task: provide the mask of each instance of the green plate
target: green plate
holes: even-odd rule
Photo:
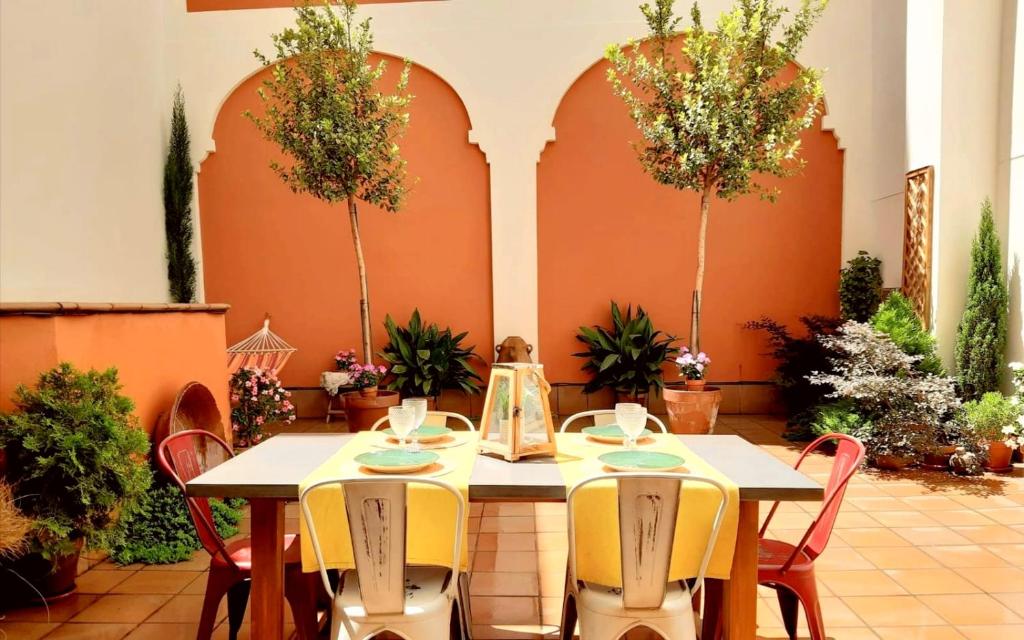
[[[398,473],[416,471],[436,462],[439,458],[439,454],[429,451],[418,451],[398,449],[387,449],[378,451],[364,452],[354,457],[355,461],[372,470]]]
[[[444,426],[432,425],[422,425],[410,433],[409,438],[425,442],[429,441],[438,440],[452,433],[452,429]],[[382,431],[392,437],[398,437],[391,428],[387,428]]]
[[[665,471],[678,468],[686,461],[682,458],[675,455],[661,452],[645,450],[622,450],[603,454],[597,458],[610,468],[621,471]]]
[[[608,425],[593,426],[582,429],[583,433],[594,440],[620,443],[625,438],[625,434],[619,425],[615,424],[606,424]],[[639,437],[644,438],[652,435],[652,431],[645,428],[642,432]]]

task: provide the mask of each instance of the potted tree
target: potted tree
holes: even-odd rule
[[[586,359],[583,369],[591,374],[591,379],[583,388],[584,393],[593,393],[603,388],[609,388],[615,391],[617,401],[646,404],[648,391],[653,388],[657,394],[664,386],[662,367],[678,350],[672,345],[675,339],[671,336],[665,336],[654,328],[651,318],[643,308],[638,306],[635,317],[630,304],[624,316],[616,303],[611,301],[612,330],[600,326],[588,327],[580,326],[576,339],[585,345],[587,350],[572,355]]]
[[[624,101],[643,139],[636,147],[642,168],[660,184],[701,194],[697,234],[697,264],[692,300],[689,347],[700,353],[700,325],[710,211],[715,197],[730,200],[753,192],[772,200],[778,193],[761,182],[759,176],[790,176],[800,169],[803,162],[797,158],[801,132],[811,126],[818,115],[823,93],[818,69],[800,68],[790,76],[787,72],[810,29],[825,8],[824,0],[804,3],[789,25],[781,25],[786,9],[769,0],[742,1],[732,10],[721,14],[714,31],[706,30],[696,3],[691,11],[692,26],[678,32],[680,19],[673,14],[674,0],[658,0],[640,7],[650,30],[650,48],[629,42],[630,52],[615,44],[605,54],[611,65],[608,76],[615,93]],[[708,390],[709,401],[720,402],[720,394]]]
[[[988,453],[986,467],[989,471],[1003,472],[1011,470],[1013,451],[1024,441],[1018,421],[1021,416],[1021,405],[993,390],[982,395],[980,399],[970,401],[964,404],[964,413],[967,423],[972,427],[979,438],[986,443]]]
[[[665,387],[664,398],[670,428],[673,433],[688,434],[706,434],[713,431],[721,399],[721,392],[719,387],[706,387],[706,377],[712,360],[703,352],[694,353],[684,346],[675,361],[684,380],[685,389]]]
[[[374,44],[369,21],[355,22],[356,0],[344,0],[336,9],[329,5],[318,7],[296,6],[296,25],[272,36],[276,55],[271,59],[257,51],[256,58],[273,72],[259,93],[266,107],[262,115],[246,113],[266,138],[278,144],[287,159],[287,163],[271,162],[271,167],[295,193],[307,193],[330,204],[344,203],[348,214],[360,288],[360,312],[363,363],[372,364],[372,337],[367,278],[359,222],[359,201],[393,212],[400,209],[405,193],[406,164],[400,154],[398,143],[408,124],[407,108],[413,98],[407,92],[410,64],[406,65],[392,94],[381,93],[377,86],[386,69],[383,60],[374,66],[368,61]],[[374,400],[373,410],[398,404],[397,392],[381,392]],[[362,406],[345,406],[349,416],[362,410]]]
[[[66,362],[40,376],[36,390],[18,387],[15,402],[18,411],[0,416],[0,446],[6,457],[4,480],[13,484],[18,507],[32,522],[26,554],[0,564],[0,591],[15,601],[26,602],[51,601],[74,591],[78,557],[84,544],[107,549],[118,534],[120,514],[131,507],[149,487],[151,478],[145,458],[150,448],[148,437],[137,425],[132,401],[120,394],[116,370],[80,372]]]

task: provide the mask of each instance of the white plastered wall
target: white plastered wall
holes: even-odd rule
[[[1,140],[5,161],[2,170],[4,250],[0,260],[0,296],[4,299],[165,299],[159,144],[164,139],[172,86],[179,79],[185,91],[196,163],[215,148],[211,136],[220,106],[236,85],[258,69],[251,50],[270,48],[269,36],[294,20],[288,8],[185,14],[183,0],[153,2],[52,0],[47,7],[75,7],[83,13],[54,35],[55,41],[89,45],[89,33],[72,34],[78,20],[109,22],[113,30],[147,29],[149,13],[160,13],[163,33],[139,34],[109,44],[115,65],[126,69],[103,102],[104,117],[112,123],[131,117],[132,126],[94,142],[118,162],[95,170],[112,188],[81,204],[97,232],[73,239],[82,245],[74,254],[54,250],[45,230],[63,221],[66,208],[58,201],[36,201],[20,187],[7,196],[8,187],[27,166],[46,167],[51,158],[68,156],[63,144],[8,143],[8,132],[17,126],[5,116]],[[466,105],[473,127],[469,138],[480,145],[490,165],[495,336],[520,335],[537,344],[536,163],[545,144],[557,136],[551,125],[559,102],[574,80],[601,56],[607,44],[645,35],[637,0],[450,0],[435,2],[366,5],[360,10],[373,18],[378,50],[413,59],[448,81]],[[832,0],[822,21],[809,37],[799,62],[826,69],[824,81],[828,111],[824,126],[835,130],[845,151],[843,253],[845,259],[863,248],[884,258],[886,285],[895,286],[899,279],[902,174],[904,155],[903,110],[904,3],[891,0]],[[49,94],[66,103],[90,94],[90,86],[72,92],[53,68],[46,73],[18,72],[22,81],[9,87],[29,92],[17,119],[44,129],[44,122],[34,122],[30,103]],[[24,26],[33,22],[28,0],[3,1],[5,48],[20,54],[49,24],[39,20],[37,30]],[[91,181],[68,171],[61,181],[47,183],[56,198],[72,198]],[[131,244],[131,256],[112,255],[108,239],[112,229],[123,229]],[[30,276],[40,258],[54,261],[52,273],[74,274],[66,279]],[[706,22],[731,4],[726,0],[701,0]],[[145,110],[129,98],[142,88],[147,88]],[[48,113],[61,126],[69,126],[70,113]],[[4,89],[8,89],[8,61],[4,55]],[[69,46],[62,59],[74,59],[77,53]],[[689,11],[689,2],[678,2],[679,11]],[[10,29],[8,17],[16,18],[20,26]],[[141,153],[142,139],[153,143]]]
[[[1003,0],[1002,69],[1000,84],[998,191],[997,210],[1007,238],[1007,268],[1010,296],[1007,361],[1024,361],[1024,238],[1024,6],[1017,0]]]

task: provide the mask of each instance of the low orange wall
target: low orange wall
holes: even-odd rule
[[[88,313],[80,315],[0,315],[0,410],[9,411],[14,408],[12,398],[17,385],[34,386],[40,373],[66,360],[81,370],[117,367],[123,388],[122,393],[135,401],[135,412],[142,427],[151,434],[160,413],[168,409],[182,385],[194,380],[206,385],[216,398],[225,425],[229,423],[228,380],[226,365],[224,315],[222,310],[212,312],[178,311],[135,313]]]

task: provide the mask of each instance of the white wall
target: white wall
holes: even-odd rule
[[[1010,308],[1007,357],[1008,361],[1024,361],[1024,238],[1024,6],[1016,0],[1004,0],[1002,66],[1000,89],[999,150],[999,163],[998,167],[999,193],[997,208],[1002,225],[1006,228],[1007,246],[1007,271],[1009,275]]]
[[[171,3],[129,0],[77,0],[73,1],[3,0],[0,4],[0,299],[7,301],[68,300],[93,301],[167,301],[161,195],[164,140],[173,82],[165,77],[162,44],[165,31],[164,12],[172,7]]]

